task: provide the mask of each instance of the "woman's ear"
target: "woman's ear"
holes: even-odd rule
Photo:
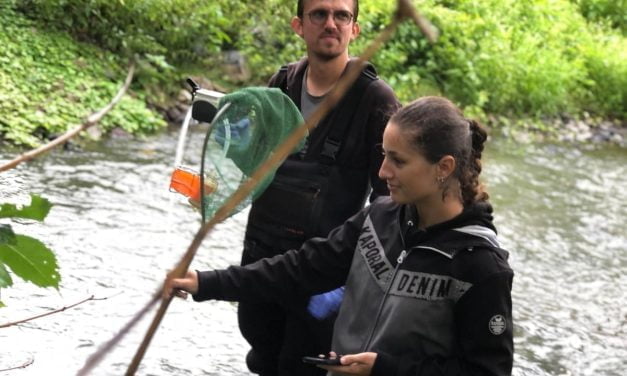
[[[455,171],[456,165],[456,161],[454,157],[450,155],[444,155],[438,163],[438,178],[446,179]]]

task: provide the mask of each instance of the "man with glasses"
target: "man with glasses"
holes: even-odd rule
[[[369,64],[342,100],[310,133],[302,151],[290,156],[280,167],[272,183],[253,204],[249,214],[242,258],[242,265],[300,248],[303,242],[314,237],[326,237],[328,233],[362,208],[370,193],[370,200],[388,193],[386,185],[376,177],[383,158],[374,145],[381,143],[383,131],[389,117],[400,107],[391,88],[377,77],[373,66]],[[333,323],[340,303],[343,289],[312,297],[304,296],[299,301],[283,302],[240,302],[238,312],[240,330],[252,347],[246,359],[250,370],[263,376],[306,376],[325,375],[324,370],[302,362],[301,357],[330,352]],[[291,27],[306,43],[307,57],[283,67],[270,79],[269,86],[281,88],[297,105],[306,120],[312,114],[351,64],[347,46],[359,35],[358,12],[358,0],[298,0],[297,15],[291,21]]]

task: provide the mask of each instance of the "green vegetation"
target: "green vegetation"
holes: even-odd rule
[[[53,287],[57,289],[61,278],[59,274],[55,255],[40,241],[31,237],[14,233],[10,225],[0,223],[0,288],[12,287],[13,281],[7,267],[11,269],[17,276],[40,287]],[[36,195],[31,195],[31,204],[22,208],[9,204],[0,204],[0,218],[17,218],[43,221],[49,212],[52,206],[48,200]],[[0,307],[5,306],[0,300]]]
[[[250,2],[236,2],[228,0],[8,0],[0,8],[0,43],[8,47],[0,52],[0,134],[16,143],[34,144],[34,131],[40,126],[53,133],[59,132],[109,100],[122,80],[129,56],[137,56],[141,64],[131,97],[127,97],[102,124],[105,130],[115,126],[139,133],[160,128],[165,123],[149,108],[167,106],[188,75],[202,75],[230,90],[249,85],[263,85],[279,66],[304,54],[303,45],[288,26],[295,11],[296,0],[270,0]],[[475,116],[542,121],[563,116],[578,117],[588,113],[599,118],[625,119],[627,112],[627,43],[625,37],[627,9],[625,0],[414,0],[415,6],[441,30],[441,39],[431,46],[411,23],[404,23],[393,38],[373,59],[381,76],[391,84],[403,103],[424,94],[440,94],[449,97]],[[350,52],[357,55],[391,19],[396,2],[388,0],[361,0],[359,20],[363,31]],[[249,74],[233,74],[225,60],[234,49],[245,57]],[[546,121],[545,128],[559,123]]]
[[[578,6],[582,15],[591,22],[601,23],[613,28],[620,30],[624,36],[627,31],[627,3],[623,0],[570,0]]]
[[[627,111],[627,41],[618,31],[599,24],[588,23],[575,4],[568,1],[473,0],[443,1],[424,0],[415,3],[441,31],[441,39],[433,46],[426,43],[416,28],[409,24],[402,25],[394,40],[385,47],[374,60],[380,71],[388,80],[403,100],[425,93],[436,93],[448,96],[466,108],[480,115],[487,113],[515,117],[554,117],[564,114],[577,115],[585,111],[609,117],[625,117]],[[378,29],[387,21],[389,11],[377,13],[363,29]],[[375,13],[375,9],[383,9],[385,1],[367,2],[364,14]],[[621,18],[627,12],[623,4]]]
[[[90,44],[77,42],[65,33],[46,30],[36,23],[21,16],[5,4],[0,6],[0,58],[0,135],[16,144],[35,145],[40,141],[33,135],[45,136],[61,133],[81,123],[86,116],[107,104],[114,96],[123,82],[128,60]],[[148,132],[161,128],[165,123],[159,115],[147,108],[143,93],[139,91],[129,96],[125,96],[115,109],[105,117],[101,125],[105,131],[118,126],[130,132]]]
[[[222,80],[223,84],[231,88],[253,83],[264,83],[279,66],[304,54],[304,47],[289,27],[289,22],[295,10],[295,0],[270,0],[246,2],[222,0],[209,1],[203,0],[72,0],[13,0],[20,11],[50,27],[69,32],[79,40],[88,41],[122,56],[140,55],[161,69],[146,73],[141,79],[143,85],[149,80],[157,80],[156,84],[167,85],[168,81],[182,78],[180,70],[201,73],[219,81],[222,74],[219,67],[224,62],[223,51],[240,50],[246,57],[252,76],[249,83],[236,80]],[[171,72],[175,66],[178,72]]]

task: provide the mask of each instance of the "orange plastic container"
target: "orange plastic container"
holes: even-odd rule
[[[170,190],[175,191],[195,201],[200,201],[200,176],[190,169],[183,167],[177,167],[172,174],[170,184]]]
[[[184,167],[177,167],[172,174],[170,184],[170,190],[177,192],[187,197],[196,202],[200,202],[200,175],[188,168]],[[212,194],[217,188],[217,182],[210,178],[205,178],[204,185],[204,194]]]

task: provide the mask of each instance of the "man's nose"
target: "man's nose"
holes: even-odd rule
[[[330,11],[327,15],[324,25],[325,28],[337,28],[337,25],[334,18],[334,14],[331,12]]]

